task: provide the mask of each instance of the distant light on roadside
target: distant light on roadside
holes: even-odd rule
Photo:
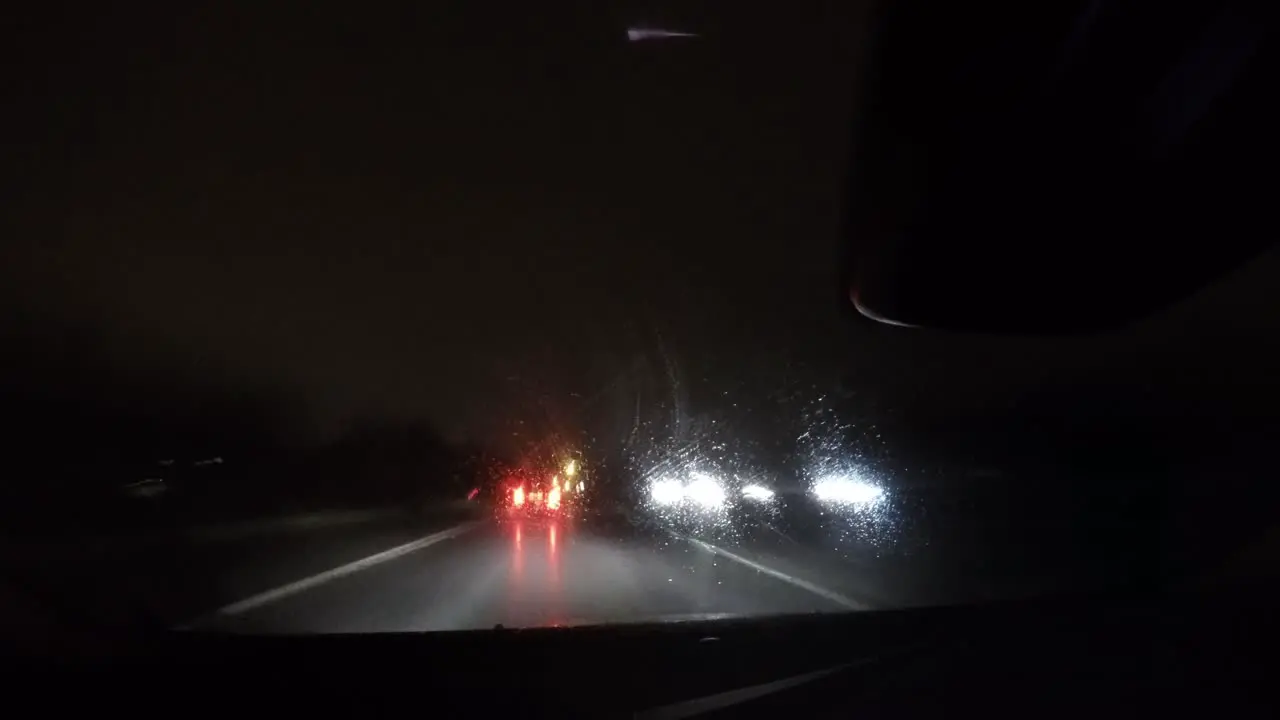
[[[865,507],[875,506],[884,498],[884,490],[875,484],[849,476],[831,476],[818,479],[813,485],[811,490],[818,499],[826,502]]]
[[[764,501],[773,500],[775,493],[771,490],[759,485],[752,484],[742,488],[742,492],[743,496],[756,501]]]
[[[585,482],[580,480],[577,484],[577,489],[578,493],[583,491],[585,486]]]
[[[566,476],[573,477],[577,472],[577,465],[576,460],[570,460],[565,466],[564,471]]]

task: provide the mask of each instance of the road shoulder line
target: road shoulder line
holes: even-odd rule
[[[195,621],[178,627],[181,631],[193,629],[214,619],[234,616],[305,591],[331,581],[360,571],[458,536],[480,525],[480,521],[472,521],[447,529],[302,579],[251,596],[224,606]]]
[[[692,537],[677,536],[713,554],[719,555],[811,593],[850,610],[859,611],[872,610],[869,604],[857,601],[841,594],[747,558],[710,543]]]

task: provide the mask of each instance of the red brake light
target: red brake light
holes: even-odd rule
[[[558,509],[561,497],[561,489],[557,486],[553,486],[549,492],[547,498],[547,507],[550,509]]]
[[[512,496],[512,502],[513,506],[518,507],[523,505],[525,500],[525,495],[523,487],[521,486],[514,488]]]

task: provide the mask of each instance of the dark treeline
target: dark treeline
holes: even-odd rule
[[[277,389],[199,378],[196,367],[173,373],[177,350],[144,359],[152,366],[168,367],[171,372],[150,374],[121,364],[92,331],[11,315],[0,326],[0,426],[5,436],[0,498],[9,525],[109,527],[150,522],[212,521],[273,513],[439,500],[465,494],[478,450],[451,444],[429,424],[411,419],[365,418],[320,441],[307,433],[309,419],[303,399]]]

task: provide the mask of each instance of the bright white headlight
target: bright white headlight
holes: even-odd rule
[[[650,496],[653,501],[660,505],[669,505],[677,503],[684,497],[684,489],[681,483],[675,480],[667,479],[661,479],[652,483],[650,487]]]
[[[882,488],[866,481],[846,476],[832,476],[818,479],[812,486],[812,491],[816,497],[822,501],[849,505],[864,506],[871,506],[877,504],[883,499],[884,493]]]
[[[701,473],[690,474],[693,479],[684,489],[686,497],[700,505],[707,508],[717,508],[723,505],[725,501],[725,492],[722,486],[711,476]]]

